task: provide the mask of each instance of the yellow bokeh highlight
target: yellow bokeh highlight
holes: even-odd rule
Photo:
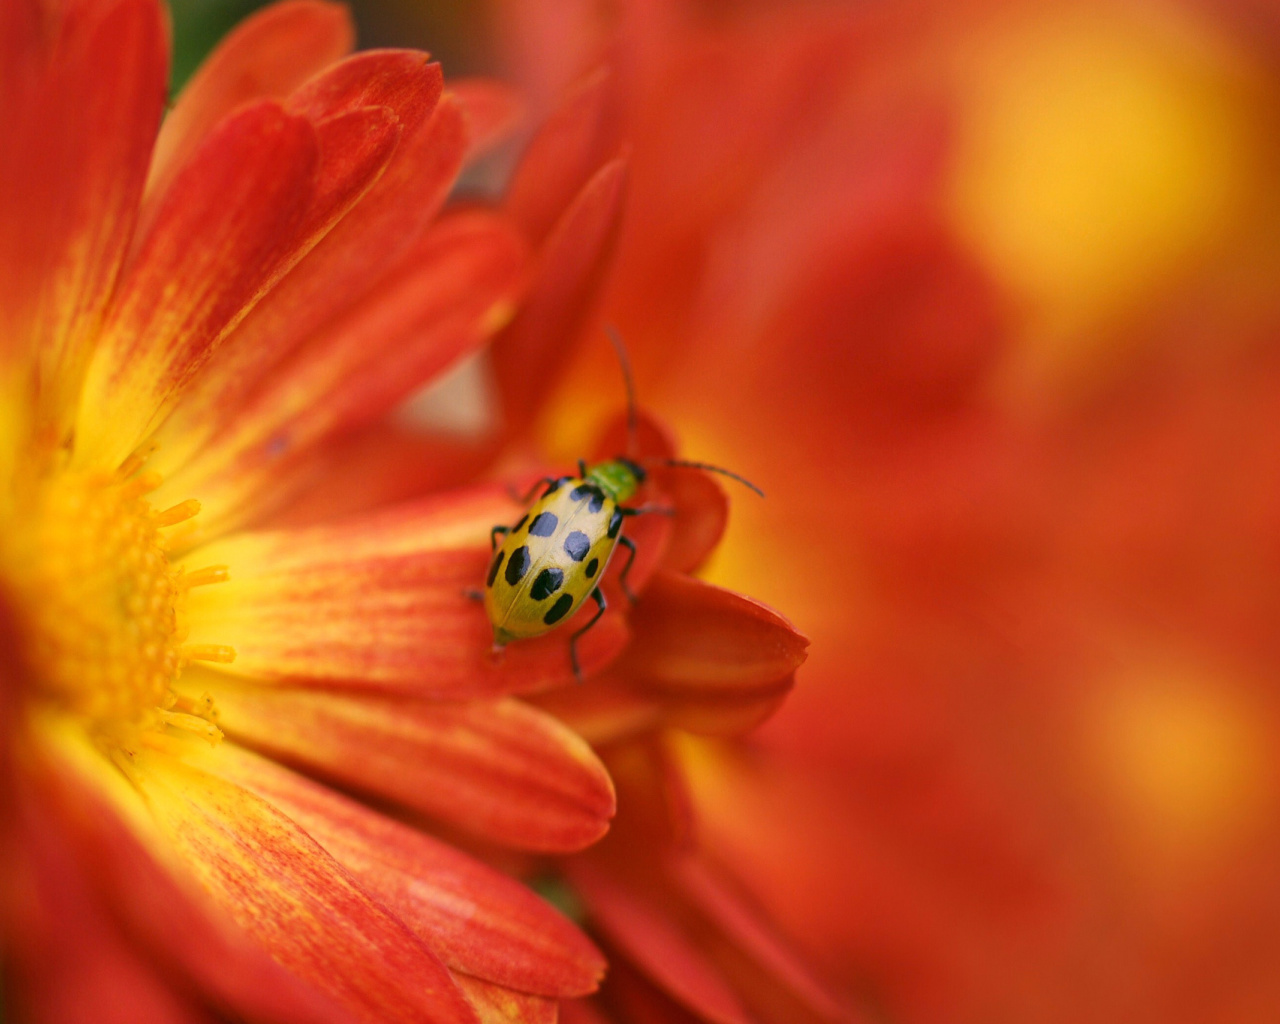
[[[1256,178],[1258,127],[1246,61],[1204,25],[1163,7],[1055,7],[974,33],[960,48],[958,87],[961,115],[950,201],[955,223],[1000,280],[1024,301],[1031,324],[1031,361],[1063,369],[1092,355],[1090,330],[1195,265],[1240,222]]]
[[[1088,727],[1100,783],[1128,838],[1139,846],[1144,859],[1151,856],[1175,862],[1232,848],[1271,800],[1273,788],[1266,717],[1247,697],[1247,693],[1207,670],[1160,663],[1127,670],[1098,694]]]

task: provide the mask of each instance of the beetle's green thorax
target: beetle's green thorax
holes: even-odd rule
[[[616,458],[589,467],[585,479],[599,488],[616,503],[622,503],[635,494],[645,477],[645,472],[639,465],[622,458]]]

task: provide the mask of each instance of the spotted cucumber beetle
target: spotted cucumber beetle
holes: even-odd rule
[[[542,636],[570,618],[590,597],[598,606],[592,618],[570,638],[570,657],[575,678],[582,681],[576,642],[601,618],[608,604],[599,584],[618,545],[628,550],[628,558],[618,581],[629,601],[636,601],[626,581],[636,556],[636,544],[622,532],[626,518],[646,513],[672,513],[670,509],[648,506],[628,507],[623,504],[634,496],[647,479],[646,465],[635,458],[637,423],[633,381],[625,349],[615,330],[607,331],[618,356],[626,386],[628,454],[589,466],[580,459],[576,476],[544,477],[524,499],[527,504],[542,485],[546,488],[514,526],[494,526],[491,532],[491,547],[494,552],[482,598],[493,630],[495,653],[512,641]],[[733,478],[763,497],[763,491],[739,475],[720,467],[694,461],[662,459],[648,465],[706,470]]]

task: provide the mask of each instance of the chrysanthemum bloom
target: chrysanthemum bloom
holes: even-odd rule
[[[743,502],[710,577],[778,600],[815,641],[794,699],[750,744],[675,743],[701,852],[738,878],[815,962],[898,1020],[1257,1020],[1276,1016],[1277,860],[1276,549],[1277,253],[1274,17],[1259,4],[982,3],[909,5],[630,3],[511,3],[522,68],[544,81],[607,46],[623,72],[622,127],[634,144],[633,195],[603,313],[631,338],[641,391],[710,458],[788,479],[758,506]],[[666,935],[629,929],[624,947],[638,971],[623,1018],[653,1015],[654,989],[713,1020],[726,1004],[696,1001],[658,961]],[[579,872],[606,941],[622,943],[620,893]],[[580,364],[565,391],[589,395],[610,369]],[[708,934],[681,897],[673,901],[683,937]],[[624,797],[615,836],[629,828],[623,769],[610,763]],[[738,979],[721,965],[713,991],[733,991]]]
[[[0,744],[5,997],[16,1020],[554,1021],[557,1000],[593,991],[604,960],[575,927],[522,886],[429,834],[428,826],[488,847],[564,853],[600,838],[614,810],[613,784],[585,742],[549,715],[509,695],[571,683],[567,630],[515,646],[496,663],[483,610],[465,594],[484,579],[490,527],[519,515],[502,481],[386,507],[386,499],[471,474],[494,447],[429,445],[381,418],[397,401],[503,329],[507,364],[579,320],[617,216],[623,165],[610,154],[583,170],[556,141],[575,121],[569,110],[531,148],[503,209],[443,209],[459,170],[511,118],[510,98],[485,82],[446,88],[423,53],[387,50],[350,56],[351,26],[342,8],[306,0],[270,7],[225,40],[163,118],[168,47],[158,0],[3,1],[0,13]],[[679,495],[652,548],[650,575],[716,501]],[[620,651],[628,635],[621,606],[581,642],[583,668],[596,671]]]

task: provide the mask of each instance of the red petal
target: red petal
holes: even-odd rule
[[[367,294],[421,238],[436,217],[461,164],[466,139],[461,114],[456,103],[446,97],[417,131],[404,135],[392,161],[370,191],[259,304],[236,329],[158,435],[162,445],[153,465],[166,475],[183,466],[198,447],[222,432],[224,422],[238,412],[244,395],[272,371],[278,362]]]
[[[584,686],[565,687],[529,697],[529,701],[564,722],[576,733],[596,747],[652,731],[664,721],[664,702],[661,698],[633,687],[610,672]]]
[[[161,965],[130,944],[112,920],[81,869],[64,835],[58,833],[48,815],[28,806],[10,855],[5,862],[3,902],[7,962],[5,1004],[13,1019],[40,1024],[181,1024],[210,1019],[175,993],[162,977]]]
[[[513,134],[524,112],[518,93],[508,85],[489,79],[474,78],[453,80],[449,84],[449,93],[458,103],[465,116],[468,143],[467,160],[482,155],[505,140]]]
[[[120,812],[90,774],[102,773],[119,785],[118,771],[94,750],[77,769],[61,762],[39,788],[37,817],[56,814],[81,855],[81,865],[103,895],[116,924],[137,948],[144,950],[166,976],[184,979],[183,986],[199,991],[201,1000],[226,1016],[262,1024],[352,1024],[350,1015],[275,962],[195,893],[188,878],[174,879],[126,827]]]
[[[570,867],[570,877],[589,902],[593,919],[618,946],[655,981],[682,1002],[695,1009],[701,1017],[714,1024],[750,1024],[750,1019],[717,968],[685,935],[678,924],[669,918],[660,899],[648,899],[641,893],[634,893],[599,869],[579,860]]]
[[[583,740],[551,718],[515,700],[434,703],[235,684],[206,672],[186,685],[211,694],[219,706],[220,723],[230,734],[282,760],[301,766],[326,778],[431,815],[495,841],[527,850],[577,850],[603,836],[616,805],[609,775]]]
[[[129,774],[173,848],[217,904],[284,966],[370,1022],[474,1024],[476,1018],[452,982],[446,967],[397,919],[364,892],[328,854],[271,804],[189,763],[142,748],[130,763]],[[183,753],[186,760],[206,762],[216,773],[219,753],[215,750]]]
[[[667,692],[689,696],[770,695],[788,687],[794,670],[804,661],[808,641],[777,613],[750,599],[683,575],[663,570],[655,575],[629,619],[637,637],[615,669],[630,680]]]
[[[227,777],[281,808],[354,875],[364,889],[396,913],[451,969],[525,992],[566,996],[593,992],[605,967],[602,956],[578,929],[525,886],[417,830],[396,822],[323,786],[244,751],[235,751]]]
[[[201,495],[204,529],[220,528],[243,517],[242,504],[262,487],[271,487],[294,460],[328,436],[368,423],[490,337],[497,315],[513,300],[524,270],[525,254],[522,241],[503,219],[477,212],[450,217],[431,230],[394,276],[274,370],[233,421],[223,424],[221,435],[155,497],[162,504],[176,493]]]
[[[20,153],[29,187],[15,194],[17,208],[2,212],[24,236],[22,261],[42,275],[38,332],[32,341],[39,355],[42,411],[58,438],[68,428],[90,344],[128,246],[163,103],[167,72],[166,25],[155,0],[116,0],[110,3],[68,5],[51,53],[29,138],[7,136],[4,145]]]
[[[557,1004],[556,1000],[515,991],[460,974],[455,976],[455,982],[476,1011],[482,1024],[557,1024]]]
[[[724,971],[731,976],[750,1002],[754,993],[760,1017],[784,1024],[795,1021],[851,1022],[864,1019],[832,994],[818,981],[769,924],[700,860],[691,856],[681,856],[671,861],[670,872],[688,899],[712,923],[722,937],[720,962]]]
[[[511,644],[500,660],[491,656],[492,630],[481,603],[468,598],[466,591],[483,585],[489,554],[489,531],[493,525],[514,520],[517,506],[498,487],[484,487],[406,505],[342,524],[301,530],[241,534],[201,548],[185,559],[188,569],[215,564],[230,566],[230,581],[189,593],[190,644],[228,644],[238,651],[232,672],[263,678],[295,677],[439,698],[462,698],[562,685],[573,679],[568,651],[570,628],[559,629],[541,638]],[[610,614],[580,640],[579,653],[584,672],[595,671],[619,652],[627,632],[619,616]]]
[[[617,151],[620,143],[616,83],[610,69],[599,68],[576,83],[557,109],[544,122],[523,156],[508,190],[506,207],[535,242],[546,238],[565,210]]]
[[[229,119],[210,137],[174,186],[124,283],[104,330],[87,378],[77,439],[79,458],[102,465],[117,465],[155,425],[161,409],[190,378],[218,336],[249,306],[281,263],[284,248],[305,218],[319,148],[312,125],[265,100]]]
[[[518,316],[493,345],[493,367],[503,404],[503,411],[509,432],[516,435],[526,428],[571,350],[569,342],[584,323],[608,269],[620,222],[627,164],[621,158],[604,165],[584,187],[558,221],[543,246],[534,282]],[[529,380],[539,380],[540,388],[527,387]]]
[[[255,99],[283,99],[313,75],[349,52],[354,43],[354,28],[346,5],[315,0],[289,0],[271,5],[240,22],[219,44],[187,83],[160,130],[148,182],[148,197],[153,198],[166,192],[175,174],[213,128],[236,108]]]

